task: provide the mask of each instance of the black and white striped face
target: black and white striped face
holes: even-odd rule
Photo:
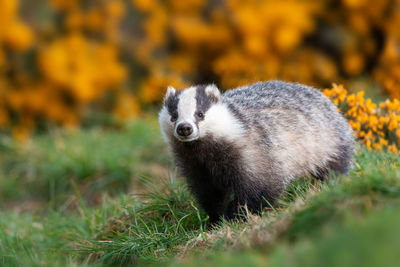
[[[168,142],[175,138],[180,141],[184,142],[188,142],[196,140],[213,130],[209,127],[210,121],[212,125],[216,117],[214,113],[218,112],[218,106],[220,106],[220,100],[221,96],[218,88],[214,85],[201,85],[199,86],[191,87],[181,91],[177,91],[172,87],[168,87],[168,89],[164,99],[164,104],[159,116],[159,120],[162,132],[164,137]]]

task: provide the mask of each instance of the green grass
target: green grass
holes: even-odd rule
[[[353,266],[396,266],[400,248],[400,162],[399,157],[385,152],[371,152],[361,149],[356,156],[356,165],[348,177],[338,177],[324,183],[308,178],[292,183],[276,208],[262,212],[262,216],[249,215],[246,222],[224,222],[218,227],[210,228],[207,216],[202,212],[171,164],[171,159],[161,139],[155,120],[149,119],[136,122],[118,130],[91,129],[67,133],[58,132],[34,137],[30,143],[22,145],[4,137],[0,141],[0,266],[124,266],[128,265],[249,266]]]
[[[20,201],[38,202],[42,204],[56,206],[65,202],[78,187],[84,199],[90,202],[95,202],[101,199],[101,194],[105,192],[114,195],[128,191],[134,187],[140,188],[137,183],[143,175],[153,175],[152,170],[165,168],[170,161],[166,154],[166,149],[158,132],[158,126],[155,120],[139,121],[124,127],[119,131],[109,131],[98,128],[87,130],[79,130],[71,133],[57,132],[50,135],[38,136],[31,142],[22,145],[8,138],[0,139],[0,165],[0,203],[9,203],[13,200]]]

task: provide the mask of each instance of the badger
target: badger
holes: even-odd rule
[[[240,87],[221,93],[215,84],[194,86],[179,91],[172,87],[168,87],[159,116],[159,123],[163,137],[172,149],[176,164],[186,179],[190,189],[201,206],[207,213],[212,224],[223,218],[230,219],[238,218],[240,210],[244,207],[253,214],[265,207],[275,204],[289,183],[295,179],[311,175],[319,179],[327,179],[332,173],[347,174],[352,164],[353,134],[348,123],[338,111],[336,106],[318,90],[302,84],[279,81],[268,81]]]

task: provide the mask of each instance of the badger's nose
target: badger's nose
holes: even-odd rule
[[[187,123],[182,123],[178,125],[177,130],[178,135],[183,136],[188,136],[193,133],[193,129],[191,125],[192,124]]]

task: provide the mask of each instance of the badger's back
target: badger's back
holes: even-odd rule
[[[248,162],[257,170],[257,164],[262,163],[265,158],[274,159],[275,164],[284,175],[288,181],[296,177],[311,174],[320,177],[324,176],[329,168],[342,173],[347,173],[351,160],[353,136],[350,127],[343,117],[337,111],[335,106],[320,92],[310,87],[299,84],[276,81],[262,82],[228,91],[223,95],[222,100],[235,115],[246,127],[248,140],[245,142],[248,156]]]

